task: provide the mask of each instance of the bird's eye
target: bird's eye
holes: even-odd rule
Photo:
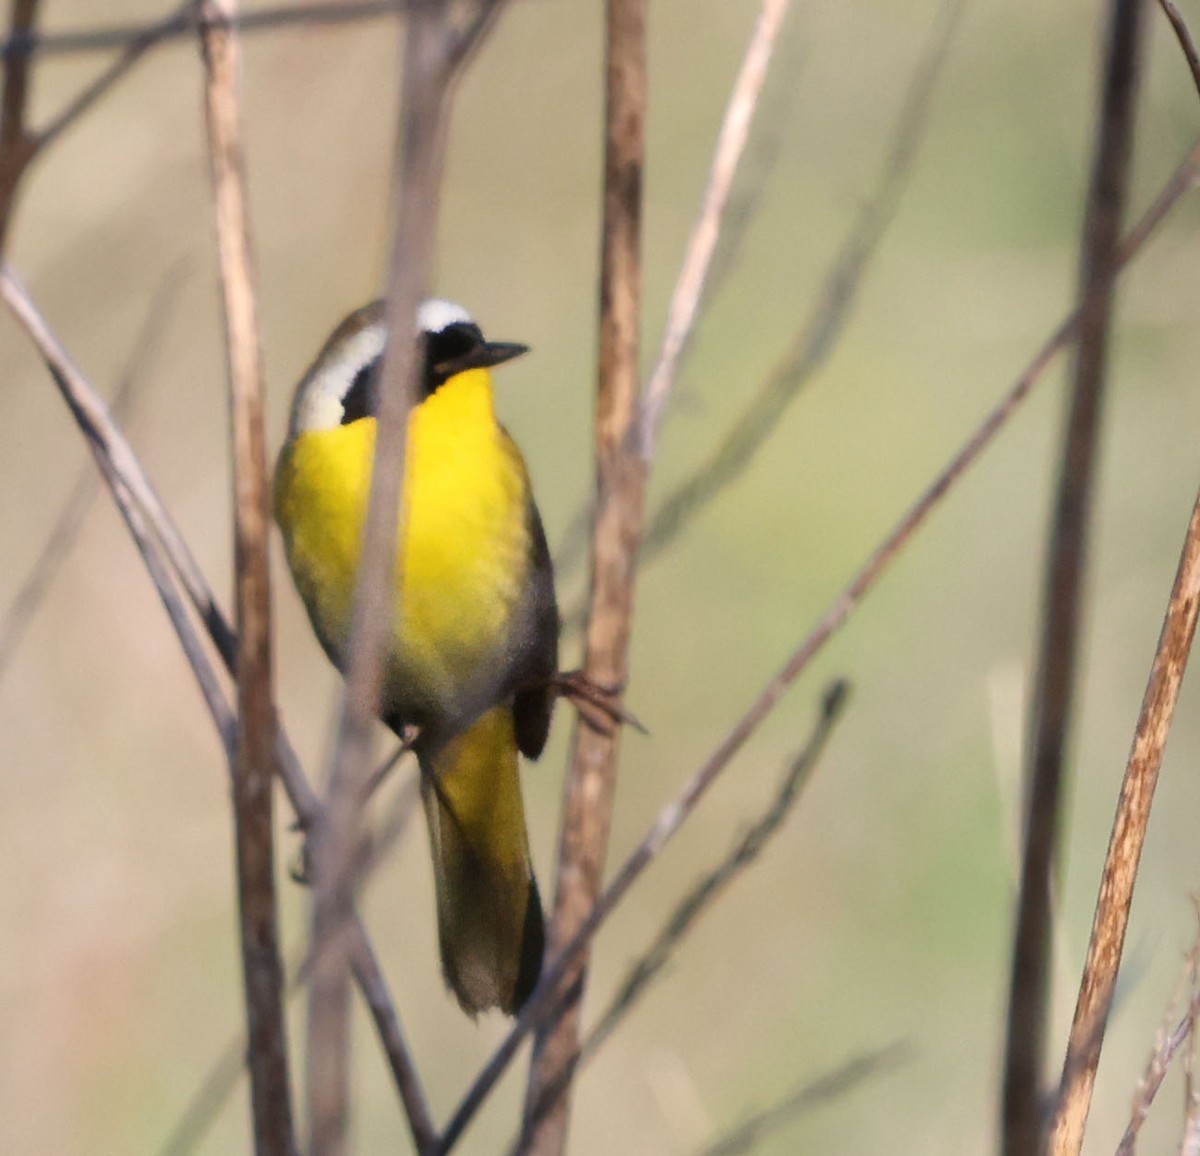
[[[343,409],[340,425],[347,425],[362,418],[374,415],[376,410],[376,391],[375,384],[381,357],[377,356],[363,366],[356,374],[343,399]]]
[[[484,343],[483,334],[477,325],[472,322],[455,322],[438,331],[426,334],[425,361],[425,395],[432,394],[446,379],[448,375],[441,367],[454,364]]]

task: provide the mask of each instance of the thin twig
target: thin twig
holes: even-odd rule
[[[80,391],[77,384],[83,379],[50,332],[25,291],[5,264],[0,266],[0,296],[32,338],[51,375],[81,429],[148,570],[171,621],[227,754],[232,758],[235,738],[235,718],[219,681],[172,582],[149,530],[150,517],[146,512],[137,487],[122,466],[119,451],[115,455],[103,420],[96,420],[100,414],[107,420],[107,411],[97,396]]]
[[[762,814],[740,838],[721,862],[698,881],[681,900],[653,943],[632,968],[606,1010],[598,1019],[581,1048],[582,1058],[587,1061],[605,1042],[670,958],[697,921],[734,880],[755,861],[789,816],[817,765],[849,699],[850,683],[838,679],[827,688],[816,726],[802,749],[791,759],[775,796]]]
[[[27,630],[44,601],[74,545],[98,491],[96,474],[92,467],[83,463],[71,491],[42,548],[0,621],[0,686],[9,670]],[[160,340],[167,327],[169,315],[176,305],[185,262],[181,261],[171,268],[156,291],[113,395],[112,413],[120,419],[131,412],[148,377],[147,368],[157,354]]]
[[[444,143],[448,75],[444,65],[444,12],[433,6],[413,11],[405,26],[399,200],[393,245],[387,311],[390,336],[381,371],[380,403],[369,500],[357,576],[344,700],[333,762],[330,768],[323,821],[310,838],[313,874],[312,937],[315,955],[308,1002],[307,1099],[313,1156],[339,1156],[348,1151],[350,1072],[349,986],[352,966],[351,921],[353,879],[360,854],[361,820],[371,756],[371,735],[381,700],[388,619],[402,576],[394,572],[401,482],[403,478],[408,415],[416,397],[419,343],[414,320],[430,276]]]
[[[270,513],[263,414],[264,388],[239,105],[240,44],[229,24],[238,0],[202,0],[201,50],[205,65],[205,102],[228,361],[234,496],[235,580],[238,640],[237,675],[238,718],[233,798],[240,929],[254,1138],[256,1156],[291,1156],[298,1152],[293,1123],[275,883],[273,808],[276,718],[273,698],[268,553]]]
[[[890,150],[875,191],[865,203],[830,268],[812,312],[783,358],[716,448],[685,480],[664,498],[649,522],[642,558],[644,562],[660,555],[715,495],[741,476],[796,394],[826,362],[850,318],[865,273],[897,209],[914,168],[914,162],[929,122],[933,96],[967,0],[946,0],[911,78],[897,118]]]
[[[713,302],[736,270],[770,184],[799,90],[800,69],[791,61],[774,67],[757,97],[749,130],[720,214],[714,252],[709,258],[694,316],[676,356],[674,375],[677,380],[684,374],[697,335]],[[554,571],[559,580],[570,577],[585,559],[590,537],[592,514],[591,503],[581,503],[560,535],[554,556]],[[566,610],[564,637],[582,626],[583,606],[581,601]],[[728,105],[710,167],[706,199],[716,173],[717,155],[734,106]],[[705,221],[703,211],[688,239],[687,254],[699,245],[698,232]],[[772,62],[776,61],[782,42],[781,32],[771,50]],[[752,35],[746,54],[756,52],[757,37]],[[747,64],[744,56],[737,80],[741,80]],[[755,32],[763,27],[761,15]]]
[[[417,397],[421,349],[415,319],[431,275],[452,90],[457,77],[492,24],[488,17],[495,0],[477,0],[464,12],[443,4],[418,4],[410,9],[405,27],[401,132],[398,156],[398,200],[387,295],[387,342],[380,372],[380,399],[370,493],[359,561],[342,713],[323,819],[313,837],[313,938],[316,956],[309,998],[307,1086],[313,1156],[336,1156],[346,1150],[349,1088],[348,984],[352,957],[352,887],[360,850],[361,816],[370,769],[371,737],[381,698],[387,627],[403,577],[395,572],[400,508],[408,414]]]
[[[621,868],[573,940],[546,964],[541,982],[504,1038],[462,1099],[444,1130],[439,1152],[450,1151],[534,1025],[547,1015],[553,989],[565,973],[565,964],[606,919],[609,912],[661,846],[672,835],[707,788],[780,700],[781,695],[850,615],[908,541],[1015,414],[1054,357],[1073,337],[1079,317],[1074,311],[1044,343],[1010,391],[996,405],[953,458],[865,562],[715,752],[660,815],[659,821]],[[1121,246],[1121,266],[1134,259],[1182,197],[1195,183],[1200,166],[1200,143],[1196,142]]]
[[[802,1085],[775,1104],[753,1115],[746,1121],[701,1151],[700,1156],[734,1156],[751,1151],[770,1133],[808,1111],[837,1100],[854,1090],[868,1079],[896,1068],[907,1056],[909,1049],[906,1043],[899,1041],[881,1049],[858,1056],[837,1069]]]
[[[174,13],[147,25],[137,34],[127,40],[119,56],[70,101],[48,125],[38,131],[34,143],[37,150],[45,148],[86,113],[123,78],[147,52],[183,30],[189,30],[191,16],[200,0],[183,0]]]
[[[147,51],[169,37],[188,30],[197,0],[185,0],[173,14],[158,21],[140,26],[124,39],[120,56],[77,95],[42,129],[35,131],[26,125],[26,108],[32,59],[29,52],[11,50],[13,46],[38,44],[40,40],[34,30],[38,0],[14,0],[10,37],[0,46],[5,72],[3,93],[0,97],[0,252],[4,246],[21,180],[35,158],[87,112],[123,78]]]
[[[1080,1150],[1109,1010],[1119,968],[1135,879],[1167,736],[1195,630],[1200,599],[1200,494],[1197,495],[1126,769],[1102,876],[1090,941],[1064,1063],[1061,1086],[1048,1149],[1050,1156],[1075,1156]]]
[[[1183,52],[1197,90],[1200,92],[1200,55],[1182,14],[1173,0],[1159,0],[1159,4],[1172,26]]]
[[[158,1156],[188,1156],[204,1142],[234,1093],[246,1067],[247,1043],[244,1033],[239,1032],[227,1043],[193,1094],[158,1152]],[[376,869],[395,848],[407,829],[418,802],[418,777],[413,774],[398,791],[378,832],[372,837],[369,856],[361,870],[357,891],[360,895]],[[362,991],[370,1008],[374,999],[378,998],[376,1026],[399,1087],[409,1079],[409,1070],[397,1070],[392,1057],[405,1054],[407,1050],[385,988],[380,986],[382,970],[371,971],[367,962],[375,958],[363,935]],[[289,978],[286,995],[289,999],[299,993],[308,981],[313,955],[311,945],[306,943],[303,954],[290,955],[284,971]],[[394,1038],[384,1038],[389,1030]]]
[[[1200,1042],[1197,1037],[1197,1022],[1200,1017],[1200,937],[1198,937],[1188,958],[1188,975],[1192,997],[1186,1016],[1189,1045],[1183,1060],[1184,1086],[1184,1133],[1179,1156],[1200,1156],[1200,1094],[1195,1083],[1195,1069]],[[1192,899],[1195,912],[1200,919],[1200,899],[1194,894]]]
[[[641,234],[646,98],[646,0],[606,0],[606,63],[605,162],[596,433],[596,509],[592,540],[591,594],[583,673],[595,685],[621,688],[626,684],[637,553],[641,535],[648,464],[640,455],[638,358],[641,303]],[[565,788],[554,906],[548,939],[551,951],[572,941],[599,894],[607,849],[617,768],[620,728],[596,728],[581,717],[576,721]],[[526,1101],[526,1124],[521,1150],[544,1156],[558,1156],[565,1148],[569,1114],[569,1083],[536,1122],[529,1116],[548,1087],[558,1087],[578,1046],[582,997],[587,964],[586,951],[576,957],[562,985],[572,994],[566,1012],[535,1041]]]
[[[1183,1061],[1184,1083],[1184,1124],[1183,1137],[1180,1148],[1180,1156],[1200,1156],[1200,1095],[1195,1084],[1195,1068],[1200,1042],[1197,1037],[1197,1022],[1200,1017],[1200,940],[1190,954],[1188,965],[1190,985],[1193,996],[1185,1016],[1190,1045],[1185,1052]],[[1193,895],[1193,904],[1197,907],[1197,899]]]
[[[26,123],[31,69],[29,59],[21,58],[6,65],[2,90],[0,94],[0,256],[4,253],[16,195],[22,176],[37,150],[36,142]],[[39,0],[12,0],[10,24],[10,38],[32,35],[38,14]]]
[[[680,901],[647,951],[641,955],[563,1073],[560,1081],[572,1078],[577,1068],[592,1059],[640,999],[703,914],[710,910],[719,896],[756,859],[790,814],[827,744],[847,702],[850,688],[847,682],[839,679],[828,687],[816,725],[803,748],[790,761],[782,781],[771,803],[715,868],[705,873]],[[557,1095],[559,1088],[549,1088],[529,1114],[534,1122]]]
[[[96,451],[103,472],[119,504],[126,490],[149,525],[226,667],[232,673],[238,643],[181,534],[150,485],[135,454],[94,389],[75,366],[8,267],[0,263],[0,294],[44,358],[78,424]],[[403,1038],[395,1029],[395,1008],[387,1008],[387,1024],[379,1020],[379,995],[387,987],[374,955],[360,946],[366,937],[355,914],[351,939],[354,973],[370,991],[368,1005],[376,1019],[380,1037],[392,1049],[387,1056],[392,1070],[406,1073],[398,1087],[418,1151],[427,1151],[436,1135],[420,1081]],[[301,828],[308,831],[317,824],[320,805],[283,730],[277,729],[276,750],[282,782]],[[234,723],[219,683],[207,677],[208,662],[197,640],[193,651],[186,613],[180,616],[189,633],[184,634],[172,614],[187,656],[201,681],[201,688],[226,748],[232,750]],[[151,541],[154,558],[146,565],[159,567],[157,548]]]
[[[155,36],[160,39],[179,39],[195,34],[197,20],[186,9],[151,23],[143,22],[107,25],[54,33],[15,32],[0,43],[0,62],[37,56],[69,55],[128,49],[139,42],[152,29],[161,29]],[[403,14],[415,0],[336,0],[336,2],[285,4],[244,13],[236,20],[236,27],[243,33],[269,30],[292,26],[313,27],[348,24]],[[194,8],[194,1],[185,7]]]
[[[648,460],[653,458],[663,414],[675,383],[680,354],[696,322],[708,274],[717,245],[730,192],[750,130],[778,36],[789,7],[789,0],[763,0],[756,24],[727,105],[713,157],[699,217],[694,226],[670,304],[660,350],[643,394],[640,427],[642,456]]]
[[[1200,1012],[1200,986],[1196,969],[1200,963],[1200,935],[1189,952],[1185,967],[1186,989],[1188,993],[1187,1009],[1181,1019],[1171,1028],[1179,1003],[1179,993],[1173,998],[1167,1021],[1158,1031],[1154,1048],[1136,1093],[1129,1122],[1116,1151],[1116,1156],[1133,1156],[1138,1135],[1158,1091],[1175,1056],[1184,1043],[1191,1039],[1194,1049],[1196,1017]],[[1188,1086],[1184,1104],[1190,1109],[1191,1104],[1190,1071],[1188,1071]],[[1185,1070],[1190,1068],[1189,1053],[1185,1053]]]
[[[1066,742],[1072,716],[1092,499],[1115,284],[1120,265],[1119,246],[1128,190],[1143,9],[1142,0],[1114,0],[1103,80],[1103,103],[1084,224],[1079,281],[1079,332],[1046,572],[1037,678],[1033,695],[1023,834],[1022,864],[1012,956],[1003,1084],[1003,1150],[1006,1156],[1033,1156],[1040,1150],[1051,915],[1051,877],[1057,845]]]
[[[912,76],[898,114],[888,155],[875,190],[864,204],[828,270],[812,310],[772,372],[747,403],[710,454],[662,499],[649,519],[639,556],[642,567],[662,555],[708,505],[746,471],[792,401],[827,361],[850,320],[864,276],[895,214],[912,172],[929,120],[935,88],[968,0],[945,0]],[[577,605],[564,612],[564,631],[579,627],[583,609]],[[566,565],[570,564],[569,547],[564,549]]]

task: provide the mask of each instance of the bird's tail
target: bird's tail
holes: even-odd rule
[[[428,822],[436,888],[440,950],[444,975],[465,1011],[472,1015],[495,1006],[511,1016],[521,1007],[538,980],[544,948],[543,910],[531,865],[518,772],[518,758],[511,709],[501,705],[485,713],[467,731],[433,753],[421,757],[423,801]]]

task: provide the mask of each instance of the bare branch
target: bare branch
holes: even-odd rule
[[[1200,93],[1200,55],[1182,14],[1173,0],[1159,0],[1159,4],[1174,30],[1190,70],[1195,85]]]
[[[704,913],[711,909],[719,895],[756,859],[787,818],[816,766],[849,698],[849,684],[841,679],[829,685],[815,728],[802,749],[791,760],[782,781],[769,806],[715,868],[706,873],[681,900],[649,948],[633,966],[611,1002],[563,1072],[559,1083],[572,1078],[578,1067],[593,1057],[633,1008]],[[561,1087],[551,1087],[528,1114],[535,1122],[561,1091]]]
[[[32,339],[69,408],[78,423],[140,553],[172,623],[227,754],[232,758],[235,719],[215,672],[182,604],[149,531],[149,523],[138,489],[123,466],[121,449],[109,439],[111,420],[102,401],[88,389],[79,388],[83,378],[37,312],[26,292],[6,265],[0,263],[0,296]]]
[[[815,729],[803,748],[792,758],[775,796],[766,810],[739,839],[723,860],[695,884],[679,903],[653,943],[632,968],[605,1012],[601,1015],[581,1049],[585,1061],[605,1042],[670,958],[696,922],[735,879],[754,862],[788,817],[810,779],[849,698],[850,684],[840,679],[828,687]]]
[[[1117,1148],[1116,1156],[1133,1156],[1138,1135],[1158,1091],[1175,1056],[1184,1043],[1190,1040],[1194,1050],[1196,1018],[1200,1013],[1200,983],[1198,979],[1198,966],[1200,962],[1200,935],[1189,953],[1185,968],[1186,987],[1188,992],[1186,1012],[1171,1029],[1171,1022],[1178,1013],[1178,992],[1172,1003],[1167,1022],[1158,1031],[1154,1048],[1135,1096],[1130,1121]],[[1185,1064],[1188,1069],[1188,1093],[1185,1097],[1187,1116],[1190,1122],[1193,1100],[1190,1084],[1190,1064],[1189,1053],[1185,1053]]]
[[[0,255],[4,252],[17,191],[24,172],[38,149],[26,122],[30,80],[30,63],[27,58],[20,58],[6,65],[2,90],[0,94]],[[31,35],[37,19],[39,0],[12,0],[10,24],[10,38]]]
[[[217,1058],[182,1112],[159,1152],[159,1156],[188,1156],[203,1143],[233,1094],[246,1066],[247,1044],[245,1035],[239,1032],[229,1042]],[[361,974],[364,995],[375,1014],[377,1028],[398,1085],[404,1087],[413,1073],[403,1065],[396,1071],[394,1057],[408,1054],[386,987],[381,986],[381,970],[369,966],[375,957],[363,932],[355,941],[361,943],[363,964]],[[360,874],[359,894],[369,880],[374,870],[395,847],[407,830],[418,801],[418,779],[414,774],[398,791],[379,830],[372,840],[371,853]],[[313,953],[309,943],[302,956],[291,955],[284,969],[289,979],[287,994],[289,998],[301,991],[310,976]],[[422,1093],[418,1086],[409,1090],[420,1100]],[[395,1038],[384,1038],[385,1030],[390,1030]]]
[[[1065,748],[1072,714],[1092,497],[1115,284],[1120,265],[1119,245],[1128,187],[1143,10],[1140,0],[1115,0],[1111,12],[1103,86],[1103,105],[1084,225],[1080,273],[1078,339],[1044,590],[1044,617],[1032,709],[1021,873],[1013,947],[1003,1084],[1003,1150],[1006,1156],[1026,1156],[1041,1149],[1043,1066],[1050,945],[1050,879],[1057,843]],[[1078,1150],[1084,1125],[1080,1118],[1076,1143],[1063,1151]]]
[[[585,947],[640,875],[652,863],[698,804],[699,800],[779,701],[786,686],[779,681],[786,671],[776,676],[739,720],[728,735],[671,801],[661,809],[658,819],[623,864],[603,893],[598,897],[572,939],[547,962],[538,985],[502,1043],[478,1075],[444,1130],[438,1153],[448,1152],[456,1143],[528,1032],[557,1019],[579,993],[563,980],[571,971],[575,957]],[[571,1063],[573,1053],[566,1053],[565,1066]],[[827,710],[831,704],[827,699],[822,708]],[[833,707],[839,706],[834,695]]]
[[[605,165],[596,433],[597,502],[592,541],[591,597],[584,664],[584,676],[595,686],[623,688],[627,680],[636,563],[644,510],[647,463],[640,455],[638,361],[641,296],[641,233],[646,97],[646,0],[608,0],[606,7],[606,90]],[[576,722],[565,788],[554,909],[548,936],[550,950],[560,949],[575,936],[599,894],[608,841],[616,776],[620,728],[598,728],[581,716]],[[582,995],[587,965],[586,950],[575,957],[562,981],[571,1001],[563,1017],[536,1038],[526,1102],[523,1150],[546,1156],[556,1156],[565,1149],[569,1109],[569,1084],[536,1122],[530,1114],[547,1088],[558,1086],[578,1046]]]
[[[653,459],[661,419],[674,386],[680,355],[697,319],[707,277],[716,248],[730,192],[750,130],[778,35],[789,6],[789,0],[763,0],[755,28],[729,99],[713,157],[699,218],[694,226],[670,304],[661,346],[642,399],[641,433],[643,458]]]
[[[37,132],[34,143],[37,150],[45,148],[86,113],[121,80],[148,51],[171,37],[189,29],[192,22],[190,18],[199,0],[184,0],[174,13],[146,26],[126,42],[119,56],[61,110],[47,126]]]
[[[788,687],[852,613],[906,543],[1011,419],[1050,363],[1075,335],[1078,312],[1072,313],[1046,341],[1014,385],[986,417],[965,444],[864,563],[715,752],[661,816],[658,823],[622,867],[573,940],[546,965],[540,985],[463,1098],[444,1131],[439,1152],[451,1149],[533,1026],[546,1016],[552,989],[566,972],[563,964],[601,924],[655,852],[661,826],[668,839],[712,781],[768,715]],[[1122,267],[1138,254],[1196,179],[1200,164],[1199,140],[1169,178],[1152,204],[1122,244],[1120,255]]]
[[[190,10],[195,7],[195,0],[191,0],[182,10],[157,21],[100,26],[65,32],[39,34],[32,31],[13,31],[0,45],[0,62],[37,56],[71,55],[130,49],[152,32],[159,41],[193,36],[197,23]],[[298,3],[259,8],[239,16],[234,26],[240,31],[246,33],[289,27],[343,25],[402,14],[415,0],[335,0],[331,2]]]
[[[146,563],[153,577],[161,568],[158,552],[159,544],[229,672],[234,668],[237,643],[183,537],[150,485],[134,453],[99,396],[71,361],[7,266],[0,264],[0,294],[37,346],[78,423],[91,445],[119,504],[126,491],[159,540],[146,543],[154,558]],[[406,1076],[399,1089],[418,1150],[426,1151],[435,1133],[416,1070],[399,1033],[377,1019],[379,1034],[393,1049],[388,1058],[393,1071],[403,1070]],[[231,710],[199,644],[182,609],[177,622],[172,603],[167,605],[186,653],[201,682],[201,688],[227,750],[232,751],[235,727]],[[306,831],[316,826],[320,805],[282,728],[276,733],[276,750],[281,778],[300,825]],[[374,955],[362,949],[359,940],[365,936],[355,914],[350,935],[354,974],[369,982],[372,993],[367,1006],[378,1017],[380,994],[387,989]],[[395,1011],[388,1007],[388,1021],[395,1023]]]
[[[353,949],[349,939],[352,884],[359,852],[361,813],[369,774],[370,736],[379,708],[387,628],[402,578],[393,571],[399,534],[399,495],[404,474],[407,419],[417,393],[420,348],[415,315],[430,278],[451,94],[458,73],[491,23],[486,11],[496,0],[477,0],[481,20],[467,22],[467,34],[454,20],[450,4],[428,3],[411,6],[406,25],[397,214],[387,294],[388,340],[380,372],[380,401],[370,496],[359,562],[344,701],[336,753],[330,772],[326,811],[313,839],[315,968],[309,998],[308,1095],[314,1156],[345,1152],[348,1112],[348,967]]]
[[[0,686],[12,663],[28,628],[44,601],[75,543],[98,490],[95,471],[85,463],[79,472],[70,494],[36,559],[0,621]],[[113,396],[112,413],[119,419],[130,413],[147,378],[146,368],[153,360],[170,313],[175,307],[185,262],[179,262],[169,270],[154,296]]]
[[[159,1152],[159,1156],[187,1156],[202,1144],[233,1095],[246,1065],[247,1045],[245,1034],[238,1032],[223,1049],[189,1101]],[[409,1084],[415,1073],[410,1065],[396,1060],[409,1054],[371,946],[361,928],[354,939],[360,946],[361,964],[355,967],[369,1008],[373,1011],[380,1039],[398,1087],[409,1087],[409,1095],[421,1103],[423,1095],[419,1085]],[[372,838],[371,851],[360,872],[358,891],[359,895],[377,867],[392,852],[407,830],[418,801],[418,778],[415,774],[399,789],[379,830]],[[302,956],[291,955],[284,969],[289,981],[286,992],[289,998],[300,992],[309,979],[313,957],[312,946],[308,943]],[[434,1137],[431,1129],[418,1145],[419,1152],[425,1150]]]
[[[664,498],[649,522],[642,556],[644,563],[660,555],[718,493],[741,476],[800,390],[826,362],[850,318],[864,275],[897,209],[908,182],[929,121],[933,95],[967,0],[948,0],[941,9],[901,105],[889,153],[877,187],[864,206],[829,270],[810,316],[764,385],[758,390],[711,454],[679,485]]]
[[[255,1149],[257,1156],[291,1156],[298,1151],[293,1125],[274,872],[273,799],[276,723],[272,684],[268,551],[270,518],[263,411],[264,389],[240,120],[238,81],[241,59],[239,42],[227,22],[236,9],[236,0],[202,0],[203,25],[200,42],[205,65],[205,98],[229,371],[234,496],[235,582],[239,644],[237,654],[238,727],[233,774],[233,796],[240,927]]]

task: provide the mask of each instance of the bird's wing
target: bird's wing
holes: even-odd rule
[[[559,619],[555,594],[552,563],[539,513],[530,495],[527,514],[530,543],[530,557],[522,613],[516,616],[523,637],[516,640],[519,654],[514,683],[516,689],[513,710],[517,748],[528,758],[538,758],[547,740],[556,692],[553,683],[558,671],[558,645]]]

